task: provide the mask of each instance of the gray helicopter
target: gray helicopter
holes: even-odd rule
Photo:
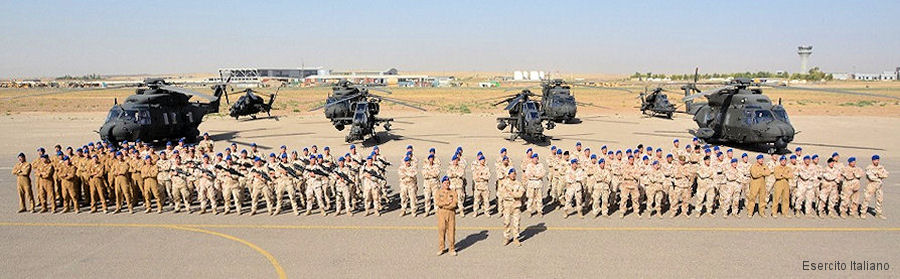
[[[121,105],[116,100],[109,112],[105,121],[98,131],[101,139],[115,144],[122,141],[135,141],[139,140],[150,143],[183,138],[192,141],[196,140],[200,133],[198,127],[207,113],[218,113],[220,97],[225,94],[226,83],[213,85],[213,96],[207,95],[172,85],[161,79],[153,78],[144,80],[141,88],[136,89],[134,95],[128,96]],[[190,102],[191,97],[198,97],[209,101],[205,103],[197,102]]]
[[[672,119],[673,115],[676,111],[676,106],[670,102],[666,94],[664,93],[665,89],[658,87],[649,93],[644,92],[639,95],[642,103],[640,109],[643,114],[650,116],[664,116],[669,119]]]
[[[709,143],[726,143],[761,145],[766,146],[769,153],[785,153],[788,143],[792,142],[797,132],[791,123],[787,112],[779,99],[777,104],[772,102],[769,97],[763,95],[761,87],[779,88],[816,91],[820,92],[900,99],[894,96],[878,94],[856,92],[834,89],[826,89],[783,86],[755,83],[746,78],[736,78],[725,86],[690,94],[696,90],[696,84],[692,84],[682,87],[685,91],[685,100],[687,112],[694,115],[693,120],[698,124],[698,129],[689,131],[695,136]],[[699,97],[706,97],[708,103],[693,103]]]
[[[323,109],[326,117],[338,131],[342,131],[346,126],[350,126],[349,134],[345,138],[346,142],[362,140],[371,137],[379,141],[375,128],[381,124],[386,131],[390,131],[393,118],[381,118],[376,116],[380,113],[380,106],[382,101],[390,102],[426,112],[424,108],[399,100],[370,93],[369,90],[381,91],[391,95],[391,91],[354,84],[346,80],[340,80],[332,89],[332,93],[328,96],[324,105],[311,109],[310,111]]]
[[[553,129],[555,124],[549,116],[544,115],[540,102],[528,98],[538,96],[527,89],[523,89],[520,93],[511,96],[493,105],[507,104],[504,110],[508,111],[510,117],[499,117],[497,127],[501,131],[508,127],[510,135],[509,140],[512,141],[517,138],[521,138],[529,142],[546,142],[550,139],[543,134],[544,130],[543,122],[546,122],[546,130]]]

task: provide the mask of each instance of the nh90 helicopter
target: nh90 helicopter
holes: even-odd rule
[[[383,126],[386,131],[390,131],[392,118],[383,118],[377,117],[380,112],[382,101],[393,103],[424,111],[425,109],[396,99],[380,96],[369,92],[369,90],[382,91],[390,95],[390,91],[353,84],[346,80],[342,80],[332,87],[332,93],[328,96],[324,105],[309,111],[324,109],[324,114],[338,131],[342,131],[349,125],[349,134],[345,137],[346,142],[366,140],[367,136],[379,141],[376,131],[377,126]]]
[[[772,102],[769,97],[763,95],[761,87],[782,88],[800,90],[807,90],[832,93],[879,97],[900,99],[894,96],[856,92],[834,89],[827,89],[779,86],[756,83],[746,78],[736,78],[725,86],[699,92],[695,94],[689,94],[697,90],[695,83],[682,87],[685,91],[684,100],[687,106],[687,112],[694,115],[693,120],[698,124],[698,129],[689,131],[694,135],[706,142],[715,143],[730,143],[763,145],[768,146],[768,153],[783,153],[789,143],[793,141],[796,131],[779,99],[777,104]],[[698,97],[706,97],[708,103],[692,103]]]
[[[146,79],[143,83],[144,88],[137,88],[134,95],[128,96],[121,105],[116,101],[98,132],[102,140],[114,143],[140,140],[144,142],[154,142],[184,138],[188,140],[196,140],[199,135],[198,127],[207,113],[218,113],[220,97],[225,94],[226,83],[214,85],[212,96],[193,91],[180,87],[173,86],[161,79]],[[192,97],[207,99],[208,103],[194,102],[189,102]]]
[[[520,92],[494,104],[494,105],[507,104],[504,110],[508,111],[509,117],[499,117],[497,127],[501,131],[508,127],[510,135],[509,140],[511,141],[517,138],[522,138],[527,141],[542,142],[546,142],[549,138],[543,134],[544,130],[544,122],[546,122],[546,130],[552,129],[556,126],[553,121],[543,113],[541,103],[537,101],[529,99],[529,97],[538,96],[527,89],[525,89]]]

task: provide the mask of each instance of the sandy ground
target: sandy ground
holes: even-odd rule
[[[10,175],[0,175],[0,237],[6,243],[0,250],[2,277],[27,278],[66,277],[194,277],[202,278],[343,277],[482,277],[486,274],[501,274],[517,277],[793,277],[805,276],[848,277],[897,277],[900,266],[900,212],[897,176],[900,172],[900,147],[897,143],[898,118],[869,116],[794,116],[792,121],[800,132],[791,148],[802,145],[809,153],[828,154],[836,150],[846,157],[857,155],[866,166],[868,157],[877,152],[893,175],[885,183],[886,220],[831,219],[713,218],[639,219],[635,216],[609,218],[563,219],[558,210],[542,218],[522,217],[524,247],[502,247],[502,220],[495,218],[458,218],[457,244],[459,257],[436,256],[435,217],[400,218],[394,209],[380,217],[335,217],[279,215],[236,216],[171,214],[16,214],[15,183]],[[465,114],[396,112],[395,130],[380,145],[389,160],[398,162],[406,145],[413,144],[419,157],[430,147],[435,147],[445,163],[455,146],[462,146],[469,161],[481,149],[492,163],[500,147],[507,147],[517,165],[526,149],[533,146],[543,156],[549,148],[508,141],[496,130],[494,116],[482,113]],[[587,113],[582,113],[583,124],[561,125],[547,133],[555,138],[551,144],[571,149],[577,140],[596,150],[603,145],[620,150],[640,144],[670,148],[673,138],[689,139],[686,129],[695,127],[687,116],[680,115],[674,120],[641,117],[633,113]],[[217,150],[234,141],[243,147],[254,141],[266,150],[285,144],[295,149],[309,145],[329,146],[342,153],[347,149],[343,133],[334,130],[319,113],[267,119],[237,121],[213,116],[200,126],[217,140]],[[24,151],[31,157],[36,147],[75,144],[98,139],[93,131],[100,126],[105,113],[21,113],[0,116],[0,124],[5,132],[0,137],[0,158],[8,158],[2,169],[8,172],[17,152]],[[890,271],[803,271],[803,260],[818,262],[876,261],[890,263]],[[396,184],[395,173],[391,167],[389,183]]]

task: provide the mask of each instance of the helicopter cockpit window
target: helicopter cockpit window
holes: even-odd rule
[[[537,110],[536,105],[533,103],[526,103],[525,106],[526,118],[527,120],[531,120],[539,118],[539,114]]]
[[[774,120],[774,118],[771,112],[767,110],[758,110],[754,112],[754,115],[755,123],[766,123],[770,122]]]
[[[791,122],[790,121],[787,114],[785,110],[780,108],[775,108],[777,109],[773,109],[773,110],[775,117],[776,118],[781,121],[787,122]]]
[[[116,107],[114,107],[114,108],[110,110],[105,122],[107,122],[111,120],[119,118],[120,115],[122,111],[120,108]]]

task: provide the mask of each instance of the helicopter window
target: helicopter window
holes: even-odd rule
[[[790,122],[787,114],[785,110],[783,109],[774,109],[773,111],[776,118],[779,120],[786,122]]]
[[[164,125],[168,125],[170,124],[169,117],[167,113],[162,113]]]
[[[113,119],[118,119],[121,113],[121,110],[117,108],[112,108],[114,109],[111,109],[107,117],[105,122],[107,122]]]
[[[185,116],[188,123],[193,123],[194,121],[192,112],[187,112]]]
[[[754,112],[754,115],[755,123],[766,123],[770,122],[774,120],[773,116],[771,112],[767,110],[758,110]]]
[[[141,125],[147,125],[151,123],[150,115],[149,111],[143,110],[137,110],[139,111],[134,111],[133,115],[137,123]]]
[[[176,112],[175,114],[174,112],[169,114],[170,115],[169,117],[172,123],[170,124],[178,124]]]

